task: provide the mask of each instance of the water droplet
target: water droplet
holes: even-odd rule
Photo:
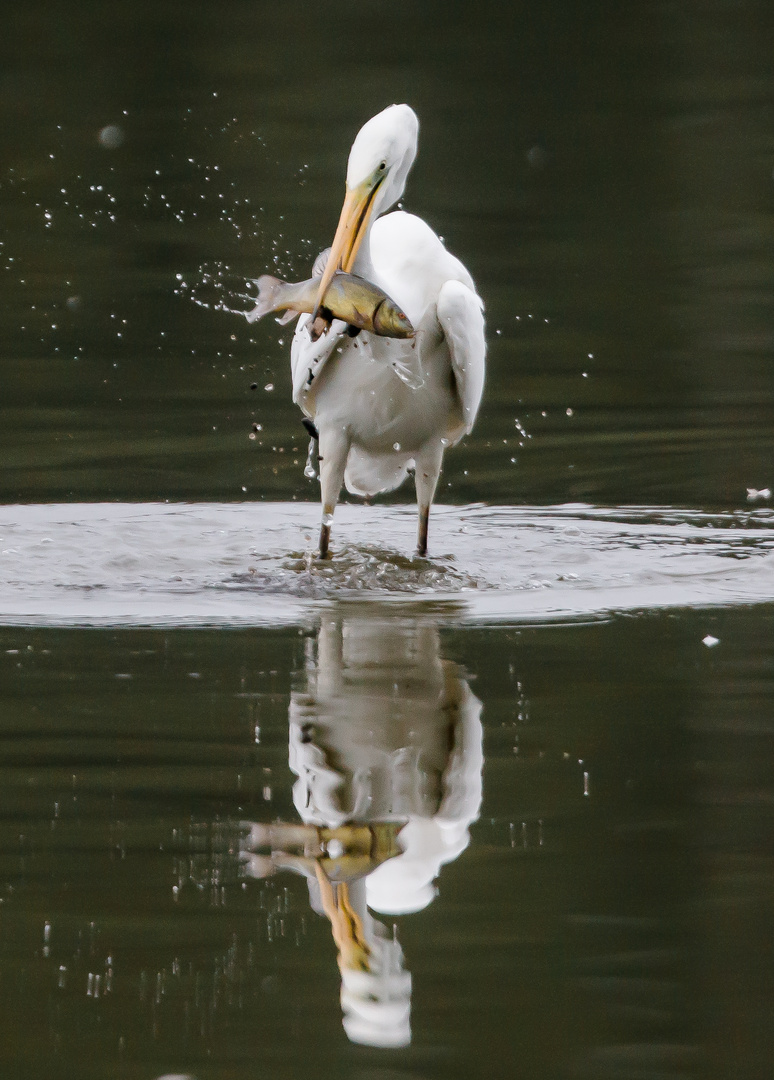
[[[272,392],[274,389],[274,384],[272,383],[267,383],[263,389],[267,392]]]
[[[304,470],[304,474],[307,479],[312,479],[316,478],[317,474],[314,464],[314,460],[316,456],[316,441],[313,437],[309,443],[307,458]]]
[[[322,524],[326,526],[331,526],[333,522],[333,513],[325,513],[322,517]]]
[[[719,644],[719,639],[712,635],[708,634],[702,639],[702,643],[707,647],[710,648],[714,647]]]
[[[124,134],[123,130],[119,125],[111,124],[104,127],[98,132],[98,139],[101,145],[107,149],[115,149],[122,145],[124,138]]]
[[[393,449],[396,451],[400,451],[401,447],[401,445],[398,441],[393,444]]]

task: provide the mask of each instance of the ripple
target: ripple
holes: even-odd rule
[[[487,622],[577,619],[622,610],[757,603],[774,600],[774,511],[762,509],[716,514],[670,508],[604,508],[576,505],[543,508],[467,506],[435,507],[431,525],[431,558],[413,557],[415,509],[407,506],[342,506],[336,511],[334,558],[320,563],[314,555],[319,516],[317,504],[274,503],[202,504],[83,504],[16,506],[0,508],[0,623],[60,625],[233,624],[306,624],[314,604],[344,597],[403,598],[414,601],[455,601],[453,617]]]
[[[312,550],[292,553],[274,569],[257,570],[254,566],[246,572],[235,573],[218,587],[234,588],[290,595],[310,599],[335,599],[343,593],[388,593],[424,595],[459,592],[479,587],[479,580],[451,566],[451,559],[441,560],[404,556],[375,545],[345,546],[330,560],[319,562]]]

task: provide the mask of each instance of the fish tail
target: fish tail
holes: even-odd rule
[[[254,308],[244,314],[248,322],[252,323],[257,321],[267,314],[283,307],[282,300],[282,292],[286,284],[277,278],[269,275],[263,275],[254,282],[258,288],[258,294]]]

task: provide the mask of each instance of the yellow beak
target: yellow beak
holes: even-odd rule
[[[316,299],[316,305],[310,324],[317,318],[318,312],[334,273],[338,270],[350,272],[367,229],[373,207],[374,197],[383,178],[384,173],[378,173],[352,189],[348,188],[326,267],[321,278]]]

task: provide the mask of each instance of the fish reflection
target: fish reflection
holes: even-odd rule
[[[482,793],[482,745],[481,706],[457,665],[440,656],[440,636],[434,620],[424,617],[381,617],[343,607],[323,617],[315,640],[309,641],[303,683],[292,695],[289,712],[289,764],[296,777],[292,797],[303,823],[252,824],[247,846],[248,872],[259,878],[287,868],[307,877],[312,908],[328,918],[338,952],[344,1029],[351,1041],[378,1046],[401,1046],[410,1043],[411,978],[395,933],[371,913],[393,915],[420,912],[436,894],[435,881],[443,865],[457,858],[469,843],[469,826],[478,814]]]

